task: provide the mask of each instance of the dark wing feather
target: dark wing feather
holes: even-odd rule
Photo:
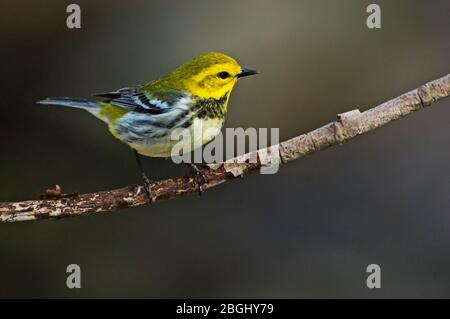
[[[121,95],[132,94],[136,93],[137,92],[137,88],[135,87],[125,87],[113,92],[108,92],[96,93],[90,94],[93,96],[102,98],[106,100],[106,102],[108,102],[113,99],[116,98],[120,97]]]
[[[124,108],[128,110],[142,113],[157,114],[162,114],[170,111],[171,109],[170,105],[166,102],[153,98],[147,93],[141,91],[136,87],[126,87],[114,92],[96,93],[92,96],[103,98],[105,102]]]

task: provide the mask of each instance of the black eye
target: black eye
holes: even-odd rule
[[[222,72],[218,73],[218,77],[222,79],[224,79],[228,78],[230,74],[229,73],[224,71],[225,72]]]

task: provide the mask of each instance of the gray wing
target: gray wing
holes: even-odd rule
[[[92,94],[93,96],[100,97],[106,102],[123,108],[131,111],[156,115],[170,112],[178,99],[184,95],[175,93],[169,95],[170,99],[167,101],[162,101],[152,96],[148,93],[140,91],[138,87],[126,87],[113,92],[99,93]]]
[[[190,126],[192,122],[191,115],[190,100],[186,94],[175,92],[165,92],[164,102],[152,96],[148,93],[140,91],[138,87],[127,87],[114,92],[98,93],[92,95],[101,98],[106,102],[123,108],[131,111],[124,115],[120,120],[115,123],[115,128],[120,134],[123,141],[130,143],[137,143],[141,145],[150,145],[159,139],[169,135],[174,128]]]

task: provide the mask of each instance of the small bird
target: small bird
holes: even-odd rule
[[[189,144],[200,146],[210,142],[220,131],[225,121],[227,112],[227,106],[232,89],[239,79],[248,76],[257,74],[257,71],[241,67],[236,60],[225,54],[213,52],[200,55],[183,64],[167,75],[155,81],[133,87],[127,87],[111,92],[92,94],[99,99],[95,100],[61,97],[47,98],[36,103],[41,104],[58,105],[84,109],[106,123],[111,134],[116,138],[130,146],[134,152],[143,181],[146,193],[151,198],[151,183],[144,171],[139,155],[166,158],[171,157],[171,150],[178,141],[170,139],[172,132],[176,129],[188,129],[192,138]],[[206,176],[202,174],[195,164],[188,164],[194,172],[194,180],[201,190],[201,184],[207,182]],[[210,134],[203,134],[207,130],[211,132],[210,128],[215,128],[216,135]],[[202,135],[193,133],[198,127],[202,129]],[[194,141],[198,136],[202,140]]]

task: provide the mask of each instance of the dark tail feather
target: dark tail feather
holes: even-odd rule
[[[100,107],[97,103],[97,102],[85,99],[81,99],[64,97],[56,97],[54,98],[47,98],[43,100],[36,102],[37,104],[56,105],[72,107],[78,108],[85,109],[89,111],[94,111]]]

